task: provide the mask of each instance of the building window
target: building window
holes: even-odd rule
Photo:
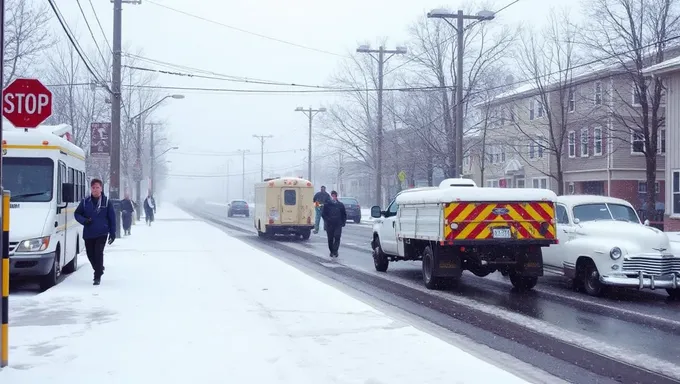
[[[516,178],[515,187],[518,188],[525,188],[525,179],[523,178],[518,178],[517,180]]]
[[[575,110],[575,89],[570,89],[568,93],[568,112],[574,112]]]
[[[602,99],[603,101],[602,94],[602,83],[598,81],[598,82],[595,83],[594,98],[594,104],[597,105],[602,105]]]
[[[529,144],[529,152],[528,154],[530,159],[535,159],[536,157],[536,143],[532,140]]]
[[[589,155],[589,130],[586,128],[581,130],[580,156],[583,157],[588,157]]]
[[[633,82],[632,87],[632,102],[633,106],[640,106],[640,96],[638,88],[635,82]]]
[[[632,154],[633,153],[643,153],[645,149],[645,147],[644,136],[642,132],[635,132],[635,131],[631,133]]]
[[[548,189],[548,178],[546,177],[543,177],[539,178],[533,178],[532,180],[532,184],[533,188]]]
[[[536,115],[539,119],[540,118],[544,116],[544,107],[542,102],[541,101],[537,101],[536,104],[537,108]]]
[[[535,104],[536,104],[535,100],[532,99],[530,102],[530,114],[529,118],[530,120],[534,120],[535,118],[535,114],[534,116],[535,110]]]
[[[680,214],[680,171],[675,169],[672,173],[672,214],[676,215]]]
[[[646,194],[647,192],[647,183],[644,181],[638,181],[638,193],[641,194]]]
[[[539,158],[543,158],[543,156],[545,141],[542,135],[537,135],[536,143],[537,151],[537,157]]]
[[[600,127],[595,127],[597,128],[594,128],[593,144],[594,150],[594,155],[598,156],[602,155],[603,151],[602,130]]]
[[[574,183],[569,183],[568,186],[568,194],[572,195],[575,194],[575,187]]]
[[[487,187],[499,188],[499,180],[497,179],[493,179],[491,180],[487,180]]]
[[[576,153],[575,150],[575,143],[576,139],[575,135],[575,131],[569,131],[568,136],[568,154],[570,158],[574,158]]]
[[[660,153],[665,153],[666,151],[666,130],[664,129],[659,129],[658,132],[658,140],[659,142],[657,148],[657,152]]]

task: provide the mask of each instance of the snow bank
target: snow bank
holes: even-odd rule
[[[117,240],[106,252],[106,271],[101,286],[91,286],[92,272],[83,254],[81,268],[59,285],[40,295],[10,297],[10,367],[0,371],[0,383],[153,383],[157,382],[232,383],[437,383],[475,383],[484,382],[521,383],[525,381],[407,324],[389,317],[365,304],[238,240],[203,222],[190,220],[190,216],[167,204],[162,204],[152,226],[135,225],[131,237]]]

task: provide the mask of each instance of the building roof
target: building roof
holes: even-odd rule
[[[662,62],[646,68],[642,70],[644,74],[657,75],[662,75],[671,73],[676,72],[680,72],[680,56],[674,58],[666,60]]]

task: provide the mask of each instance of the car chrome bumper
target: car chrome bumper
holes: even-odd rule
[[[643,289],[648,288],[653,290],[658,288],[663,289],[675,289],[680,288],[680,273],[673,273],[662,275],[645,275],[642,271],[638,271],[637,277],[617,276],[600,276],[600,281],[605,285],[629,287],[636,287],[639,289]]]

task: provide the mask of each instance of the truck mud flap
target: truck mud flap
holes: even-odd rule
[[[526,249],[517,251],[516,256],[517,263],[515,269],[518,275],[523,276],[543,276],[543,271],[542,252],[540,247],[536,246]]]
[[[432,275],[438,277],[460,278],[462,274],[462,270],[461,259],[458,253],[453,249],[446,247],[435,247],[434,254],[435,261]]]

